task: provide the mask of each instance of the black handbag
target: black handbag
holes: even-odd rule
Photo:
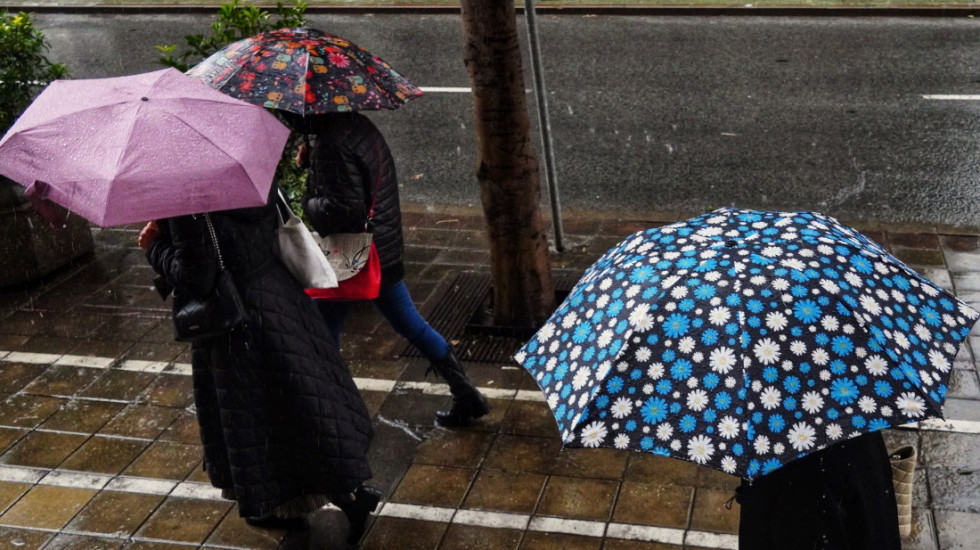
[[[175,289],[173,301],[173,316],[176,341],[183,342],[194,342],[227,333],[244,321],[245,313],[243,303],[229,272],[225,270],[217,238],[209,216],[206,212],[204,215],[217,256],[219,268],[214,287],[204,295],[197,295],[180,291]]]

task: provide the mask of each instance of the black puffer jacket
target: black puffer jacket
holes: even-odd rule
[[[211,213],[226,267],[232,274],[246,307],[246,324],[227,335],[192,345],[192,361],[195,401],[208,474],[213,484],[238,502],[240,515],[248,517],[291,516],[309,512],[347,493],[372,476],[365,456],[373,433],[366,407],[324,322],[302,288],[275,256],[277,219],[273,200],[265,207]],[[169,219],[169,231],[151,245],[146,256],[155,270],[181,292],[205,292],[211,287],[217,272],[217,261],[203,216]]]
[[[396,283],[404,277],[402,232],[397,179],[394,161],[382,134],[366,116],[354,112],[320,115],[308,120],[309,128],[316,136],[310,152],[310,168],[306,194],[303,201],[304,211],[313,228],[321,235],[362,231],[371,207],[373,193],[377,192],[371,228],[382,269],[382,285],[386,287]]]

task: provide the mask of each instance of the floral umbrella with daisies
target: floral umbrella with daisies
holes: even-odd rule
[[[554,414],[565,446],[631,449],[684,459],[748,479],[769,473],[792,460],[860,434],[941,415],[954,356],[980,314],[892,256],[871,239],[825,215],[813,212],[776,212],[722,209],[678,223],[635,233],[610,250],[590,267],[555,313],[514,358],[534,376]]]

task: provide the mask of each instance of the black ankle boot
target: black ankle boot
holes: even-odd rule
[[[361,485],[354,491],[354,498],[352,501],[339,505],[340,509],[343,511],[349,522],[349,532],[347,542],[350,545],[356,545],[360,540],[364,533],[369,514],[376,509],[382,497],[382,493],[376,489],[367,486]]]
[[[245,517],[246,523],[254,527],[265,529],[298,530],[306,529],[309,525],[307,521],[306,517],[296,517],[282,518],[274,516],[266,516],[262,517]]]
[[[449,386],[453,399],[452,407],[448,410],[436,411],[436,423],[445,427],[456,427],[468,425],[475,419],[486,415],[490,410],[490,406],[487,400],[472,384],[468,378],[462,365],[456,356],[450,351],[445,357],[431,364],[430,368],[445,380]]]

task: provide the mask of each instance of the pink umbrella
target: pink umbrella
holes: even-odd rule
[[[153,72],[114,78],[52,81],[0,140],[0,173],[27,187],[27,195],[35,199],[48,199],[104,227],[201,212],[265,205],[274,174],[290,131],[265,109],[223,94],[172,68]]]

